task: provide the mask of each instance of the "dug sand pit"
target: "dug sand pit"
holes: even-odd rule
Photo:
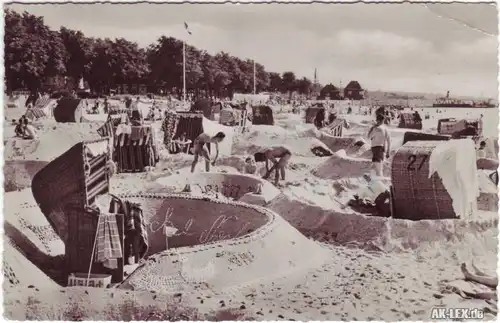
[[[269,217],[249,205],[235,202],[224,202],[220,200],[204,197],[170,194],[139,194],[137,195],[120,195],[120,198],[141,205],[148,233],[149,255],[164,251],[169,248],[193,246],[216,242],[241,237],[254,231],[269,222]],[[167,233],[172,230],[177,231],[172,235]]]
[[[192,226],[178,237],[168,238],[170,250],[150,257],[146,264],[137,270],[122,284],[121,288],[140,290],[154,290],[161,293],[171,293],[193,288],[199,289],[222,290],[241,287],[254,283],[264,282],[296,272],[316,267],[325,262],[329,254],[327,249],[306,238],[274,212],[261,207],[238,203],[229,204],[211,201],[204,201],[211,205],[205,205],[197,219],[215,219],[214,223],[200,226],[195,219]],[[190,207],[181,211],[180,222],[197,215]],[[184,200],[183,204],[203,207],[200,200]],[[169,205],[180,203],[182,199],[175,197],[170,197],[166,200]],[[223,205],[230,205],[234,215],[225,214],[229,209],[223,210]],[[238,226],[245,229],[236,231]],[[308,261],[303,261],[306,254]],[[252,219],[257,219],[252,223]]]
[[[461,241],[470,235],[479,236],[488,232],[492,232],[496,235],[498,231],[496,227],[498,223],[495,212],[488,212],[480,211],[477,218],[473,220],[428,220],[414,221],[399,219],[386,218],[356,214],[351,210],[334,210],[308,204],[291,199],[284,195],[281,195],[266,206],[270,209],[282,215],[284,219],[305,235],[319,241],[331,244],[355,245],[362,248],[391,251],[414,250],[418,248],[422,248],[426,245],[436,253],[435,243],[445,245],[451,242]]]
[[[156,183],[163,186],[170,187],[176,192],[180,192],[186,188],[188,184],[192,194],[197,195],[206,195],[204,194],[215,195],[220,194],[226,197],[234,200],[238,200],[248,193],[256,193],[262,196],[267,203],[279,194],[279,190],[267,181],[256,176],[239,174],[217,173],[201,173],[182,175],[174,175],[157,179]]]

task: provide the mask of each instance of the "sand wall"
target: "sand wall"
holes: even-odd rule
[[[274,212],[264,208],[240,203],[232,203],[233,210],[238,210],[240,215],[247,214],[267,219],[266,223],[251,232],[238,236],[231,236],[228,231],[224,233],[229,239],[222,240],[191,247],[179,247],[155,256],[130,276],[121,287],[139,290],[153,290],[163,293],[171,293],[180,291],[184,288],[195,288],[220,290],[245,285],[259,281],[265,282],[279,276],[285,276],[289,273],[316,267],[325,261],[329,250],[320,246],[315,242],[306,238]],[[207,212],[207,208],[202,211]]]
[[[97,139],[102,137],[97,133],[97,129],[103,124],[99,123],[88,123],[70,124],[58,123],[52,120],[47,120],[34,123],[35,128],[37,128],[38,140],[26,140],[19,138],[8,138],[4,140],[5,147],[4,154],[4,159],[9,160],[27,160],[50,161],[56,158],[81,141]]]
[[[3,262],[4,286],[4,292],[6,287],[10,287],[14,286],[23,288],[30,287],[48,289],[46,288],[54,289],[58,287],[58,285],[31,262],[27,259],[25,254],[20,249],[7,239],[4,239]]]
[[[270,220],[267,216],[248,205],[231,203],[205,197],[199,197],[177,194],[150,194],[146,195],[119,195],[123,199],[141,204],[147,225],[149,245],[149,255],[166,250],[167,243],[164,227],[172,227],[179,229],[177,233],[168,239],[168,248],[172,248],[198,245],[236,238],[252,232],[261,227]]]
[[[193,194],[221,194],[226,197],[237,200],[247,193],[255,193],[260,187],[263,197],[267,202],[279,195],[279,190],[267,181],[259,177],[251,175],[216,173],[195,173],[197,174],[179,175],[174,175],[157,179],[156,183],[169,187],[172,187],[175,191],[180,192],[185,188],[186,184],[190,185]]]
[[[367,216],[359,214],[329,210],[290,199],[283,195],[281,195],[270,203],[266,207],[278,213],[292,225],[307,236],[329,243],[354,244],[363,247],[386,251],[421,250],[428,247],[427,251],[439,253],[440,249],[449,248],[452,243],[461,243],[468,238],[467,248],[460,247],[465,252],[473,252],[473,248],[479,251],[483,249],[477,247],[476,243],[490,243],[483,241],[483,236],[496,237],[491,240],[494,244],[485,250],[496,250],[498,217],[496,212],[480,212],[473,221],[457,220],[429,220],[415,221]]]
[[[17,248],[26,259],[25,260],[31,263],[52,278],[58,279],[58,272],[63,264],[63,259],[65,252],[65,247],[63,242],[53,229],[33,199],[28,188],[19,192],[15,192],[7,193],[5,198],[12,201],[16,201],[18,203],[6,203],[4,211],[4,238]]]

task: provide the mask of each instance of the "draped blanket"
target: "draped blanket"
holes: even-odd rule
[[[127,201],[114,196],[110,205],[110,213],[119,213],[124,215],[125,250],[124,253],[125,259],[129,259],[129,257],[137,255],[138,257],[137,261],[145,257],[149,247],[148,240],[148,233],[145,220],[143,214],[140,204]]]

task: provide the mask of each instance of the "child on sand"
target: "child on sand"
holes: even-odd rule
[[[279,175],[281,172],[281,179],[285,181],[285,169],[292,155],[289,149],[280,145],[279,147],[275,147],[269,148],[261,152],[254,153],[254,158],[256,162],[266,162],[266,173],[263,178],[266,179],[268,178],[273,170],[275,170],[275,180],[274,184],[278,187],[279,179]],[[273,167],[269,170],[269,161],[273,163]]]
[[[368,137],[371,141],[372,159],[372,166],[376,176],[380,177],[383,176],[383,170],[384,152],[387,159],[389,156],[391,145],[391,139],[389,133],[384,125],[384,121],[385,117],[381,114],[376,114],[376,124],[370,128],[368,133]]]
[[[33,139],[37,139],[37,135],[36,131],[34,127],[28,123],[28,118],[24,119],[24,139],[27,139],[31,140]]]
[[[195,168],[200,154],[205,159],[206,171],[209,172],[210,170],[210,158],[208,150],[205,145],[211,143],[215,144],[216,151],[216,155],[211,165],[214,166],[218,157],[219,151],[218,144],[225,138],[225,134],[222,132],[218,132],[215,136],[211,137],[205,133],[200,134],[193,142],[193,150],[194,158],[191,169],[191,173],[193,173]]]

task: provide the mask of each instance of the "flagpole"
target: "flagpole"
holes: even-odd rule
[[[186,42],[184,39],[183,46],[183,98],[184,104],[186,101],[186,51]]]
[[[255,59],[253,62],[253,94],[256,94],[256,68]]]

